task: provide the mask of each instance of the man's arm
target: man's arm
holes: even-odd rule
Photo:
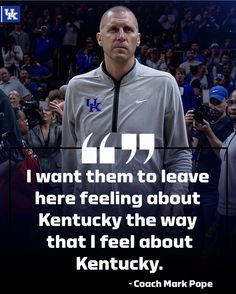
[[[195,124],[196,129],[205,133],[209,142],[214,149],[213,149],[217,156],[219,157],[220,149],[222,146],[222,141],[218,139],[212,130],[209,124],[206,120],[202,120],[204,121],[204,124],[196,123]]]

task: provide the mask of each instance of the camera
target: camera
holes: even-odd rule
[[[39,109],[46,110],[50,110],[49,102],[47,101],[39,101]]]
[[[39,115],[37,110],[39,109],[39,102],[37,101],[22,101],[20,102],[22,111],[24,112],[28,121],[29,127],[30,129],[34,127],[38,122],[39,118]]]
[[[39,102],[37,101],[20,101],[21,106],[26,109],[38,109],[39,107]]]
[[[205,105],[201,105],[195,109],[194,112],[194,119],[199,123],[204,124],[203,120],[209,121],[211,118],[211,110],[209,106]]]

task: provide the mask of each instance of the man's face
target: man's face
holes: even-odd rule
[[[120,12],[110,12],[106,15],[101,28],[101,32],[97,33],[97,38],[99,45],[103,47],[104,55],[106,61],[115,61],[126,62],[134,59],[134,56],[136,48],[140,43],[140,35],[138,32],[136,21],[132,13],[125,11]]]
[[[147,45],[143,45],[141,49],[141,53],[144,55],[146,55],[148,51],[149,47]]]
[[[198,51],[199,49],[199,44],[197,43],[192,43],[191,48],[192,49],[195,51]]]
[[[231,95],[229,99],[227,101],[228,110],[228,114],[233,122],[236,123],[236,91],[234,91]]]
[[[223,55],[221,60],[223,64],[228,64],[230,60],[229,57],[230,56],[224,55]]]
[[[223,65],[223,71],[222,69],[223,74],[227,77],[230,75],[231,71],[231,69],[229,65]]]
[[[212,117],[216,119],[219,118],[225,113],[226,109],[226,103],[225,99],[222,101],[220,101],[214,98],[210,98],[209,105],[211,109],[211,113]]]
[[[179,83],[183,83],[185,79],[185,74],[179,71],[176,71],[175,77],[178,84]]]
[[[27,54],[25,54],[23,58],[24,63],[27,65],[31,64],[30,63],[30,56]]]
[[[42,37],[46,37],[48,33],[48,31],[46,27],[43,27],[41,30],[41,35]]]
[[[94,50],[94,46],[93,42],[88,42],[86,46],[87,50],[90,52],[92,52]]]
[[[201,75],[204,75],[206,72],[206,66],[203,64],[199,66],[199,71]]]
[[[10,80],[10,75],[7,69],[3,68],[0,70],[0,80],[1,80],[6,83],[7,82]]]
[[[186,55],[189,61],[192,61],[194,57],[194,50],[188,50]]]
[[[9,96],[10,102],[12,107],[14,107],[18,108],[20,105],[20,98],[19,94],[18,94],[13,91],[13,92],[9,94]]]
[[[21,70],[20,73],[20,78],[23,79],[29,78],[29,73],[25,70]]]

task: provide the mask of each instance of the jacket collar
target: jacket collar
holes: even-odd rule
[[[113,81],[113,83],[115,83],[119,82],[124,85],[125,84],[130,83],[136,78],[138,71],[140,67],[140,63],[135,59],[135,62],[132,68],[126,73],[123,76],[120,80],[121,81],[116,81],[107,71],[105,66],[105,62],[103,61],[100,65],[99,70],[102,77],[104,79],[108,81]]]

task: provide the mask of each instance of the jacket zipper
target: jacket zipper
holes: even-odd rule
[[[114,81],[115,86],[114,91],[113,109],[112,116],[112,132],[117,132],[117,128],[118,112],[119,100],[119,96],[121,80],[119,81]]]
[[[118,115],[119,97],[120,87],[122,79],[128,74],[132,71],[135,66],[136,62],[134,62],[134,64],[130,70],[122,76],[122,78],[118,81],[113,78],[107,71],[105,65],[105,63],[103,63],[102,67],[104,72],[113,80],[114,84],[114,97],[113,104],[112,121],[112,132],[117,132],[117,127]]]

